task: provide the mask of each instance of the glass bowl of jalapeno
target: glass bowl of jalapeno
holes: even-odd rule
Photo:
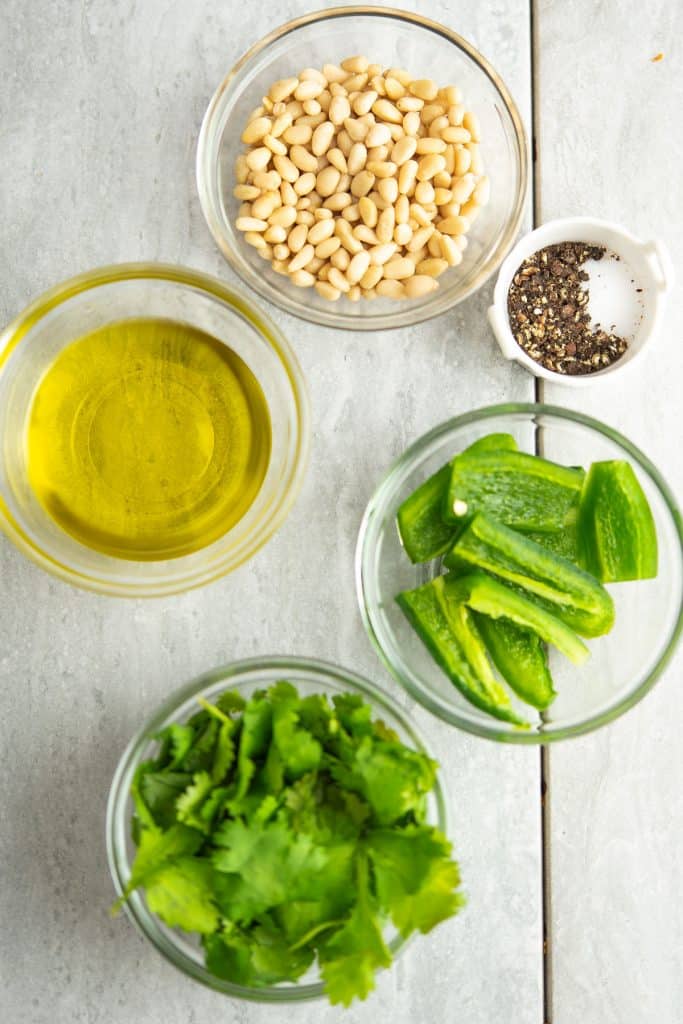
[[[639,449],[610,427],[577,412],[539,404],[508,404],[481,409],[448,421],[418,440],[392,465],[367,506],[358,539],[356,566],[358,598],[366,629],[383,662],[407,692],[444,721],[485,738],[523,744],[544,743],[586,733],[617,718],[650,691],[671,658],[683,625],[683,525],[675,498],[658,470]]]

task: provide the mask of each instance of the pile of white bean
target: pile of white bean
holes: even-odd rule
[[[315,288],[324,299],[412,298],[422,297],[438,287],[437,277],[462,261],[468,228],[489,196],[489,180],[483,173],[477,116],[464,108],[460,89],[455,86],[440,88],[430,79],[415,80],[406,70],[370,63],[366,57],[356,56],[318,70],[306,67],[298,76],[275,82],[247,123],[241,139],[250,148],[237,158],[235,195],[241,204],[235,226],[276,272],[288,275],[293,285]]]

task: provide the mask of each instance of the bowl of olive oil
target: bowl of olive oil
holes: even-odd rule
[[[192,270],[153,264],[134,264],[101,268],[64,283],[38,299],[0,335],[0,525],[19,548],[45,568],[75,584],[111,594],[150,596],[182,591],[227,574],[251,556],[282,523],[297,494],[306,465],[310,429],[306,387],[294,353],[275,326],[241,296],[214,279]]]

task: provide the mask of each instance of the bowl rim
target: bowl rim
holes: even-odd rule
[[[279,503],[275,505],[255,543],[246,544],[236,560],[217,559],[204,571],[190,569],[182,576],[174,575],[171,580],[137,583],[104,580],[93,574],[82,573],[64,564],[46,551],[24,530],[0,495],[0,529],[21,552],[46,571],[66,582],[97,593],[120,597],[157,597],[186,592],[226,576],[250,559],[265,545],[286,519],[301,489],[309,461],[311,434],[311,414],[308,387],[294,349],[274,322],[253,304],[249,296],[224,284],[221,280],[202,271],[181,265],[150,261],[109,264],[90,269],[53,286],[32,300],[0,333],[0,376],[8,359],[36,323],[53,310],[80,293],[105,285],[130,280],[164,280],[207,294],[230,307],[246,320],[273,350],[284,372],[290,392],[297,430],[289,475]]]
[[[126,811],[131,779],[141,755],[154,732],[187,701],[220,682],[227,687],[255,683],[268,671],[291,673],[296,686],[296,674],[321,677],[361,694],[371,703],[374,713],[385,710],[398,719],[412,747],[431,756],[427,743],[408,712],[387,688],[354,671],[325,660],[298,655],[269,655],[252,657],[222,664],[195,677],[172,692],[146,719],[127,744],[117,763],[108,794],[105,819],[105,844],[109,871],[117,899],[122,895],[126,881],[121,862],[126,853],[120,849],[121,828],[127,830],[129,822],[122,820]],[[138,892],[123,905],[124,912],[137,931],[168,961],[188,977],[221,994],[260,1003],[288,1003],[324,998],[324,987],[320,981],[301,985],[252,987],[234,984],[211,974],[204,966],[193,962],[180,951],[166,934],[160,931],[151,934],[148,923],[157,919],[147,908]],[[445,775],[439,767],[433,792],[436,806],[437,825],[447,837],[449,828],[448,803],[444,789]],[[414,934],[405,939],[397,938],[391,943],[393,963],[412,942]]]
[[[422,323],[446,313],[478,291],[497,271],[514,243],[524,216],[529,185],[529,142],[520,112],[507,86],[489,61],[466,39],[448,27],[418,13],[390,6],[354,5],[321,9],[288,21],[264,36],[250,47],[225,75],[212,96],[203,118],[197,143],[196,166],[196,181],[200,204],[209,230],[221,253],[241,280],[260,295],[289,314],[317,325],[352,331],[376,331],[400,328]],[[266,288],[258,274],[248,279],[229,239],[222,230],[221,218],[217,215],[208,182],[211,172],[208,156],[215,120],[234,79],[249,63],[279,39],[313,23],[355,16],[365,16],[395,19],[419,26],[441,36],[466,54],[491,82],[499,94],[513,127],[518,161],[519,183],[511,215],[497,244],[497,250],[486,268],[475,277],[467,291],[442,308],[428,312],[409,303],[381,316],[355,316],[294,306],[279,288]]]
[[[395,480],[428,446],[453,430],[500,416],[520,413],[535,416],[543,415],[574,422],[598,432],[620,446],[652,480],[661,495],[668,510],[677,535],[681,557],[683,561],[683,519],[676,498],[657,468],[637,447],[618,431],[583,413],[546,403],[503,403],[477,409],[450,419],[438,425],[412,443],[388,468],[367,504],[360,526],[355,553],[356,591],[361,617],[368,636],[382,663],[410,695],[441,720],[471,734],[490,740],[525,746],[537,746],[587,734],[615,720],[636,704],[652,689],[671,659],[683,631],[683,592],[680,600],[677,618],[667,643],[656,663],[642,682],[614,705],[576,724],[547,733],[505,730],[491,717],[491,724],[468,719],[435,698],[417,675],[392,661],[384,648],[375,626],[375,615],[367,599],[365,580],[367,574],[366,563],[371,554],[366,550],[372,521]]]

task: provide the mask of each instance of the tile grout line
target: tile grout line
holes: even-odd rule
[[[541,841],[541,886],[542,942],[543,1024],[551,1024],[553,1011],[551,870],[550,783],[550,753],[548,745],[541,745],[539,753]],[[539,104],[537,100],[538,72],[538,21],[536,7],[537,0],[530,0],[529,15],[530,41],[530,74],[532,197],[532,225],[535,229],[540,223],[541,198],[540,189],[540,155],[538,142],[540,134]],[[535,402],[543,403],[545,396],[542,378],[534,378]]]
[[[542,907],[543,977],[543,1024],[551,1024],[553,1011],[552,934],[552,920],[550,838],[550,753],[548,745],[541,745],[540,750],[540,788]]]

